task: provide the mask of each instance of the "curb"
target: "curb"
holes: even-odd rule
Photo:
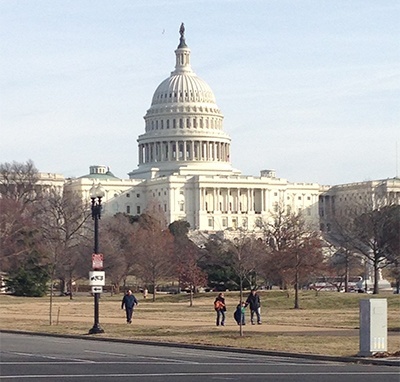
[[[0,333],[18,334],[64,338],[109,342],[159,346],[167,347],[184,348],[196,349],[203,350],[222,351],[260,355],[294,358],[318,360],[326,361],[350,363],[400,367],[400,359],[389,359],[365,357],[347,356],[335,356],[312,354],[295,353],[275,351],[269,351],[254,349],[240,348],[221,346],[204,345],[169,342],[160,342],[148,340],[143,340],[121,339],[106,337],[100,337],[97,335],[85,334],[87,335],[74,335],[50,333],[35,332],[0,329]]]

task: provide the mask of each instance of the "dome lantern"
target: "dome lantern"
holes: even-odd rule
[[[180,32],[180,43],[175,51],[176,57],[176,62],[175,71],[171,73],[173,75],[192,72],[192,70],[190,64],[190,50],[186,44],[185,39],[184,33],[185,31],[184,23],[182,23],[180,29],[179,34]]]

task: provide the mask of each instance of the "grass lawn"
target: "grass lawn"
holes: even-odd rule
[[[152,302],[151,295],[145,300],[138,294],[139,305],[135,311],[133,323],[129,326],[125,321],[124,311],[120,309],[122,295],[102,294],[100,301],[100,324],[106,333],[98,335],[105,337],[217,345],[291,352],[348,356],[357,354],[359,349],[359,300],[367,298],[386,298],[388,302],[388,351],[393,354],[400,351],[400,295],[382,294],[375,296],[352,293],[348,294],[333,292],[300,292],[300,309],[293,309],[293,295],[282,291],[260,291],[262,306],[261,310],[263,325],[249,325],[249,313],[246,313],[247,325],[243,327],[243,336],[240,336],[238,325],[233,321],[233,312],[239,300],[239,292],[229,292],[225,294],[227,305],[227,325],[223,327],[216,327],[213,303],[217,293],[206,293],[195,295],[193,307],[189,307],[189,298],[188,294],[172,295],[157,295],[156,301]],[[0,329],[8,329],[68,334],[86,335],[93,324],[93,297],[87,294],[76,296],[71,300],[67,297],[53,297],[52,325],[50,325],[49,298],[25,298],[6,295],[0,295]]]

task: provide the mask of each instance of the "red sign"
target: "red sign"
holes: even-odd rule
[[[103,254],[92,254],[92,269],[95,270],[102,270],[103,268]]]

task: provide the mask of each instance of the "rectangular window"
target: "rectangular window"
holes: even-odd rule
[[[127,193],[126,196],[128,199],[130,197],[130,193]]]
[[[141,210],[140,206],[137,206],[137,214],[140,215],[141,214]]]
[[[209,227],[213,227],[213,220],[214,219],[210,218],[208,220],[208,225]]]
[[[130,206],[127,206],[126,209],[126,213],[129,214],[130,214]]]
[[[135,195],[138,197],[136,198],[140,198],[140,194]]]

